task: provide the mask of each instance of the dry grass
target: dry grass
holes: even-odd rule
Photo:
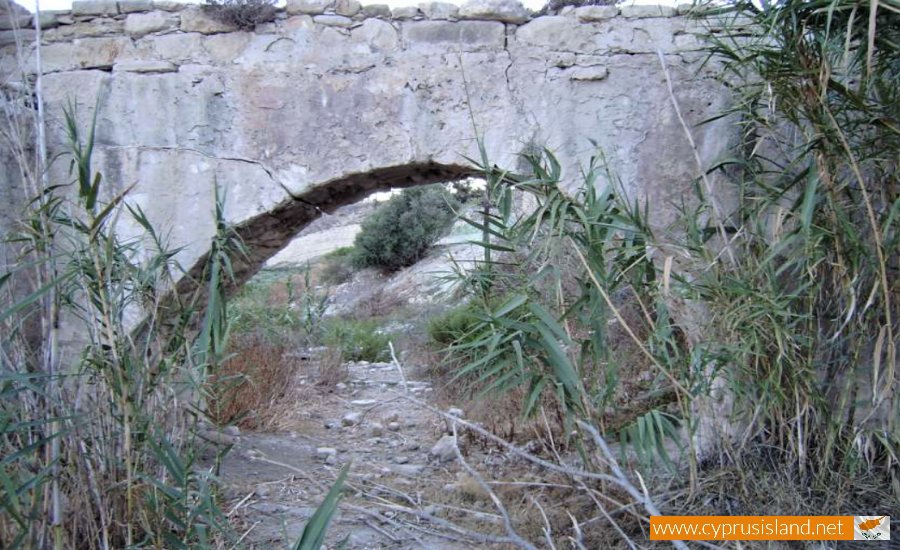
[[[344,361],[340,351],[328,348],[318,361],[318,368],[316,380],[316,385],[322,387],[329,388],[333,388],[339,383],[348,381],[350,377],[350,372],[347,365]]]
[[[232,355],[223,365],[210,384],[210,409],[216,413],[214,419],[220,424],[235,424],[245,429],[258,429],[273,428],[286,413],[285,407],[293,405],[300,387],[297,381],[300,364],[299,359],[286,355],[284,345],[269,341],[257,335],[233,338],[228,349]]]

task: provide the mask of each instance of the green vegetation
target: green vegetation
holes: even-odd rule
[[[360,268],[371,267],[392,271],[411,265],[422,259],[432,245],[446,233],[456,218],[457,203],[450,194],[440,185],[407,189],[392,197],[365,220],[355,242],[354,265]]]
[[[325,331],[323,342],[329,347],[340,352],[341,357],[347,361],[362,361],[377,362],[389,359],[389,337],[379,331],[379,323],[375,320],[332,319],[328,321]]]
[[[462,341],[476,326],[478,322],[478,308],[471,305],[465,304],[432,316],[428,319],[427,332],[431,341],[441,346],[449,346]]]
[[[481,161],[494,209],[472,225],[483,231],[484,260],[461,281],[480,319],[473,337],[449,347],[467,359],[458,376],[476,375],[488,389],[504,392],[527,388],[521,409],[529,416],[547,399],[562,405],[569,418],[603,426],[621,375],[612,326],[654,371],[644,408],[619,434],[647,467],[652,456],[670,464],[664,440],[675,439],[685,450],[692,490],[701,482],[700,461],[709,458],[713,446],[723,449],[718,465],[743,465],[765,455],[796,484],[807,484],[817,499],[841,503],[846,513],[865,491],[856,481],[862,473],[875,476],[900,497],[896,337],[900,313],[896,269],[900,256],[898,156],[900,148],[900,16],[895,10],[846,2],[735,3],[718,11],[726,31],[710,36],[711,63],[723,63],[725,76],[737,94],[732,112],[743,128],[740,155],[715,166],[733,180],[734,209],[725,212],[704,174],[672,227],[655,228],[650,224],[652,206],[629,198],[600,152],[589,163],[579,191],[561,192],[562,168],[550,152],[527,157],[532,169],[522,175],[498,171],[484,154]],[[538,208],[517,219],[507,207],[511,187],[534,198]],[[659,406],[658,395],[671,395],[674,416]],[[639,306],[634,315],[626,311],[621,295]],[[689,437],[678,437],[678,424]]]
[[[225,403],[216,398],[220,372],[227,358],[229,324],[225,287],[233,281],[232,265],[245,259],[245,249],[238,234],[224,219],[224,199],[217,195],[215,215],[216,230],[205,267],[197,280],[182,272],[180,295],[174,292],[179,267],[163,239],[140,208],[125,202],[127,190],[117,195],[106,195],[107,182],[91,168],[95,129],[82,136],[71,106],[65,116],[74,180],[71,194],[64,184],[46,185],[38,179],[28,183],[41,192],[30,202],[19,227],[4,243],[20,255],[10,269],[0,276],[0,336],[0,486],[0,547],[7,549],[210,548],[240,547],[241,541],[217,503],[216,474],[228,447],[207,448],[195,436],[218,417]],[[322,535],[336,507],[343,475],[304,531],[298,546],[310,550],[321,547]],[[63,318],[88,339],[79,351],[63,351],[59,331]],[[139,238],[123,239],[115,228],[125,217],[143,230]],[[200,461],[202,454],[213,451],[212,463]],[[144,319],[134,328],[133,316],[140,310]]]

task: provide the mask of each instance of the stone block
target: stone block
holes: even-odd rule
[[[366,16],[370,17],[374,17],[391,18],[391,10],[389,6],[385,4],[370,4],[362,7],[362,11]]]
[[[300,14],[315,15],[324,14],[328,9],[332,9],[335,4],[335,0],[288,0],[286,7],[286,13],[293,15]]]
[[[633,18],[644,18],[667,17],[672,17],[677,13],[675,8],[671,6],[659,5],[629,5],[621,7],[621,13],[624,17]]]
[[[125,14],[129,13],[148,12],[154,9],[151,0],[119,0],[118,2],[119,12]]]
[[[112,0],[75,0],[72,4],[72,16],[115,15],[119,14],[118,3]]]
[[[403,6],[401,7],[397,7],[392,9],[392,18],[400,20],[412,19],[418,17],[420,13],[417,7],[413,6]]]
[[[127,16],[124,27],[126,33],[135,38],[139,38],[152,33],[176,27],[178,24],[178,17],[166,12],[155,11],[147,13],[132,13]]]
[[[188,32],[198,32],[204,34],[212,34],[224,32],[231,32],[237,30],[236,26],[224,23],[213,18],[201,9],[194,8],[192,9],[187,9],[181,12],[181,30]]]
[[[357,0],[336,0],[334,9],[336,14],[347,17],[351,17],[360,12],[361,8],[360,2]]]
[[[339,15],[317,15],[313,17],[315,23],[325,26],[334,27],[348,28],[355,24],[353,20],[347,17]]]
[[[482,21],[448,22],[442,21],[419,21],[413,23],[405,24],[401,29],[404,41],[410,43],[442,44],[497,45],[503,45],[505,36],[505,28],[500,22]]]
[[[469,0],[459,8],[459,16],[463,19],[471,19],[499,21],[518,24],[523,23],[529,19],[529,13],[519,0]]]
[[[619,8],[616,6],[583,6],[575,9],[574,12],[578,20],[582,22],[595,22],[607,20],[616,17],[619,13]]]
[[[177,66],[170,62],[159,60],[126,60],[128,61],[117,62],[113,67],[113,73],[126,72],[146,74],[161,73],[166,73],[177,72]]]

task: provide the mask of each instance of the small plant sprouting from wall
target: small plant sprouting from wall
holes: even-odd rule
[[[277,12],[274,0],[204,0],[203,10],[217,20],[223,23],[235,26],[243,30],[252,30],[258,25],[273,21]]]

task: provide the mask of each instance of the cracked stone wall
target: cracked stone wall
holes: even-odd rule
[[[240,273],[247,277],[315,217],[380,189],[456,179],[473,173],[464,157],[477,158],[473,119],[496,165],[515,167],[518,153],[531,143],[550,147],[561,158],[569,187],[577,185],[578,165],[587,161],[596,140],[631,194],[652,199],[654,223],[661,227],[676,214],[671,205],[685,194],[699,171],[671,103],[657,52],[664,54],[682,110],[691,125],[723,109],[727,96],[703,61],[696,33],[704,25],[672,8],[656,6],[586,7],[533,18],[514,0],[472,0],[461,8],[439,2],[391,11],[385,6],[361,6],[354,0],[290,0],[277,19],[250,32],[236,30],[207,17],[201,10],[167,0],[76,1],[71,12],[45,13],[43,53],[52,153],[62,151],[61,107],[72,99],[85,125],[98,104],[96,169],[104,174],[110,195],[133,185],[129,200],[142,206],[159,228],[171,232],[171,245],[185,247],[180,259],[188,267],[204,254],[213,229],[214,184],[226,190],[228,219],[238,224],[254,255]],[[691,128],[705,163],[712,163],[730,143],[731,128],[724,122]],[[0,30],[0,73],[15,73],[11,30]],[[63,178],[63,163],[57,163],[57,178]]]

